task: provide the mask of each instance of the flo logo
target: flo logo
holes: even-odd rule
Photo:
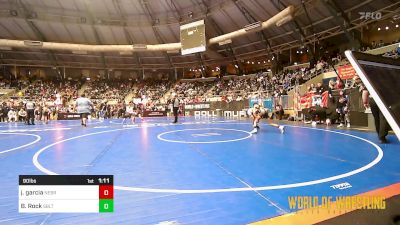
[[[380,20],[382,17],[382,13],[380,12],[359,12],[360,16],[360,19],[363,20]]]

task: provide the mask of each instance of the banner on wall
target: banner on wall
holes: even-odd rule
[[[207,102],[205,103],[197,103],[189,104],[185,104],[184,109],[187,110],[206,110],[210,109],[210,105],[212,104]]]
[[[299,98],[299,110],[306,109],[304,108],[309,108],[313,106],[320,106],[325,108],[328,107],[328,102],[329,94],[327,90],[320,95],[317,95],[313,93],[309,93]]]
[[[267,111],[272,111],[274,107],[274,99],[272,98],[266,98],[264,99],[249,99],[249,107],[251,107],[256,103],[263,106],[265,108],[269,110]]]
[[[245,109],[247,109],[250,103],[246,100],[242,101],[238,101],[226,102],[222,101],[218,102],[196,103],[186,104],[184,108],[185,112],[185,115],[190,116],[196,116],[219,117],[243,117],[247,115]]]
[[[341,66],[337,69],[339,77],[343,80],[346,80],[351,79],[356,75],[356,71],[354,69],[351,65],[344,65],[346,66]]]
[[[57,120],[76,120],[80,119],[80,114],[76,113],[58,113],[57,116]]]
[[[144,111],[143,114],[144,117],[162,117],[167,116],[167,112],[165,111]]]

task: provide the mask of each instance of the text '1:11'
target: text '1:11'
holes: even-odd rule
[[[99,183],[105,184],[109,184],[110,183],[110,179],[108,178],[98,178]]]

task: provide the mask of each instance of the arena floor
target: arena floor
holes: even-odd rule
[[[253,135],[249,133],[252,128],[249,120],[238,120],[181,118],[179,124],[170,124],[171,118],[150,118],[133,125],[121,120],[91,121],[87,128],[82,128],[78,121],[53,121],[46,125],[29,126],[0,123],[0,175],[1,179],[0,214],[0,224],[167,224],[173,221],[177,224],[246,224],[293,212],[289,207],[288,196],[324,196],[355,195],[391,185],[400,182],[400,145],[394,134],[387,137],[391,144],[379,144],[375,133],[357,131],[305,127],[301,124],[288,124],[284,135],[279,130],[262,122],[260,133]],[[115,184],[114,213],[96,214],[18,214],[18,176],[22,174],[105,174],[114,175]],[[351,184],[345,189],[335,189],[330,186],[345,183]]]

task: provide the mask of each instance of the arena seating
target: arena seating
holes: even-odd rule
[[[306,64],[299,66],[293,65],[274,75],[268,72],[261,71],[257,73],[242,76],[228,75],[221,78],[194,80],[195,81],[182,80],[174,83],[170,81],[148,80],[137,82],[129,81],[87,80],[83,91],[95,104],[95,116],[100,109],[100,103],[109,104],[108,117],[121,117],[126,103],[131,102],[142,102],[146,110],[163,110],[167,108],[171,93],[176,93],[183,104],[204,102],[221,101],[229,102],[255,98],[260,99],[281,97],[279,102],[287,107],[288,103],[282,103],[282,96],[286,96],[288,92],[297,85],[302,85],[319,75],[333,70],[326,61],[320,59],[312,69]],[[58,112],[74,112],[73,100],[77,97],[83,82],[73,81],[36,80],[31,83],[24,79],[12,82],[2,79],[0,83],[0,89],[12,88],[25,90],[19,93],[15,92],[13,96],[3,98],[2,105],[17,110],[21,108],[25,99],[32,99],[39,105],[46,104],[53,107],[55,102],[59,97],[62,103],[57,108]],[[399,58],[398,44],[383,46],[367,51],[374,51],[383,56],[395,58]],[[328,58],[330,62],[334,63],[335,67],[349,64],[340,54]],[[305,94],[317,91],[316,83],[312,84],[308,82]],[[385,48],[387,52],[381,54],[381,48]],[[338,90],[345,87],[341,86]]]

